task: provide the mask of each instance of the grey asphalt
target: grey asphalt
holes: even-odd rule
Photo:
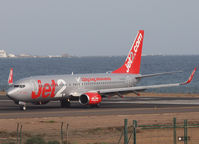
[[[51,102],[45,105],[37,105],[27,104],[27,111],[22,111],[18,109],[20,108],[5,96],[0,96],[0,119],[13,118],[24,118],[47,117],[53,117],[76,116],[89,116],[112,115],[124,115],[145,114],[149,114],[170,113],[195,112],[199,112],[199,98],[192,98],[188,97],[184,98],[170,97],[130,97],[120,98],[116,97],[103,99],[102,103],[100,108],[92,108],[88,106],[83,106],[76,102],[71,104],[71,108],[60,108],[59,102]]]

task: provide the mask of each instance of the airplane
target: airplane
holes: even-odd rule
[[[77,74],[55,75],[33,76],[26,78],[21,79],[13,83],[13,68],[10,69],[10,75],[9,73],[8,83],[10,87],[7,92],[7,96],[17,104],[21,110],[26,110],[27,103],[31,103],[37,105],[45,104],[51,101],[60,101],[61,108],[66,108],[71,106],[71,101],[79,101],[80,104],[84,105],[88,105],[92,107],[99,107],[103,97],[117,95],[121,97],[123,94],[132,93],[139,94],[138,92],[148,89],[168,87],[174,87],[189,84],[192,80],[197,67],[195,67],[188,80],[184,82],[180,83],[162,84],[157,85],[141,86],[136,86],[137,83],[143,78],[161,75],[166,74],[175,73],[173,72],[167,72],[151,74],[141,75],[140,72],[140,67],[142,50],[144,34],[144,30],[139,30],[126,59],[123,65],[119,68],[111,72],[104,73],[90,74]]]

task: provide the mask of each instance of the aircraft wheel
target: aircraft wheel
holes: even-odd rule
[[[62,108],[69,108],[71,106],[70,101],[71,100],[67,99],[65,100],[61,100],[60,103]]]
[[[26,111],[24,110],[26,110],[26,106],[25,105],[21,105],[19,106],[20,110]]]
[[[100,108],[101,104],[101,103],[97,104],[96,103],[96,108]]]
[[[100,107],[100,103],[98,104],[92,105],[89,107],[94,108],[99,108]]]

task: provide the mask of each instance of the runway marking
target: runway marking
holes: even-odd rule
[[[14,102],[11,100],[0,100],[0,102]]]
[[[118,104],[116,103],[120,104],[124,103],[125,104],[165,104],[180,105],[199,105],[199,102],[184,102],[184,100],[174,100],[166,102],[162,101],[154,101],[156,102],[152,101],[103,101],[102,104],[110,104],[108,103],[113,104]],[[14,102],[11,100],[0,100],[0,102]],[[57,101],[51,101],[54,103],[60,103]]]
[[[8,113],[0,113],[0,116],[8,116],[14,114],[20,115],[24,115],[24,114],[26,115],[41,114],[39,115],[45,114],[43,115],[48,114],[61,114],[65,112],[69,113],[67,114],[72,113],[73,115],[74,111],[51,111],[45,112],[47,111],[43,112],[30,112],[32,111],[27,112],[26,110],[26,112],[20,111],[22,112]],[[173,109],[177,110],[184,109],[194,109],[199,108],[199,107],[174,107],[176,108],[170,107],[172,108],[154,108],[156,109],[152,108],[135,108],[137,109],[127,108],[125,109],[127,112],[127,110],[132,111],[136,111],[153,110],[157,111],[160,110],[167,110],[172,109],[173,111]],[[101,111],[97,111],[99,112],[106,112],[104,113],[113,112],[123,111],[125,110],[123,109],[117,108],[115,109],[107,110],[97,109]],[[96,109],[86,109],[86,111],[84,110],[75,111],[76,113],[80,112],[84,113],[95,112],[96,114]],[[172,112],[163,112],[166,113],[182,113],[180,112],[176,112],[170,111]],[[55,117],[53,116],[45,116],[48,117]],[[63,117],[61,116],[55,116],[58,117]],[[116,115],[114,114],[109,114],[112,115]],[[120,114],[123,115],[127,115],[125,114]],[[140,113],[136,113],[136,115],[138,114]],[[157,113],[152,113],[155,114]],[[151,114],[150,112],[149,114]],[[106,115],[105,113],[104,115]],[[25,117],[27,116],[23,116]],[[1,117],[0,119],[2,119]]]
[[[180,105],[199,105],[199,101],[196,101],[196,99],[193,103],[193,100],[172,100],[168,101],[170,100],[167,100],[163,101],[113,101],[115,102],[111,101],[113,102],[105,101],[101,103],[118,103],[122,104],[120,103],[133,104],[165,104]],[[188,102],[185,102],[186,101]]]

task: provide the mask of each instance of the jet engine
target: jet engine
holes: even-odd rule
[[[84,105],[96,105],[100,103],[102,99],[100,94],[92,92],[87,92],[89,93],[82,94],[79,99],[79,102]]]

